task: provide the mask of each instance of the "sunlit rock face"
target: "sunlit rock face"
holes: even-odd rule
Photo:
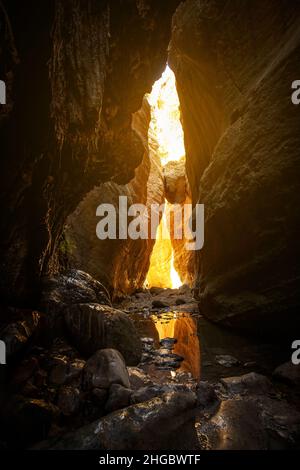
[[[88,194],[75,211],[68,219],[65,234],[69,261],[71,265],[88,272],[110,289],[114,296],[131,292],[137,288],[143,286],[149,266],[150,256],[155,240],[150,238],[133,240],[129,236],[126,240],[114,239],[99,240],[96,235],[96,227],[98,220],[96,216],[96,210],[99,204],[109,203],[114,205],[118,219],[119,213],[119,196],[127,196],[129,205],[138,203],[145,204],[150,214],[151,204],[162,204],[164,200],[164,188],[162,170],[159,158],[148,143],[148,130],[150,119],[150,110],[148,100],[144,99],[142,109],[133,116],[132,126],[140,137],[144,145],[144,154],[143,161],[136,170],[134,179],[126,185],[119,185],[115,183],[107,183],[95,188]],[[149,221],[149,234],[150,232],[150,219]]]
[[[185,249],[185,239],[174,240],[174,218],[170,216],[170,228],[168,228],[166,216],[177,208],[176,204],[182,208],[184,203],[189,202],[189,191],[185,171],[183,136],[180,120],[179,103],[176,91],[174,74],[167,68],[161,79],[154,84],[151,94],[145,97],[141,110],[133,115],[132,127],[143,143],[145,152],[142,163],[136,170],[134,179],[126,185],[119,185],[115,183],[106,183],[92,190],[68,219],[65,233],[68,258],[72,266],[90,273],[108,287],[114,296],[131,292],[143,285],[146,278],[148,286],[169,287],[177,287],[184,283],[192,284],[194,273],[194,253]],[[97,240],[95,229],[97,223],[96,210],[101,203],[111,203],[115,208],[119,217],[119,196],[128,196],[128,205],[135,203],[145,204],[150,216],[152,204],[162,205],[166,201],[164,213],[159,215],[161,222],[157,228],[156,239]],[[150,230],[151,216],[149,222],[149,236]]]
[[[170,234],[173,253],[173,260],[174,268],[179,275],[181,280],[181,284],[187,284],[192,287],[194,285],[196,272],[195,261],[195,252],[186,248],[189,243],[185,233],[184,220],[184,204],[191,204],[191,199],[189,193],[187,193],[183,203],[178,205],[168,206],[167,209],[170,213]],[[175,235],[175,226],[176,230],[181,229],[182,237],[183,238],[177,239]]]
[[[190,0],[179,6],[174,19],[172,42],[170,50],[170,63],[176,75],[185,139],[187,175],[191,186],[193,202],[205,203],[205,246],[198,256],[198,294],[201,312],[211,319],[235,327],[271,334],[277,330],[280,334],[299,325],[299,247],[298,236],[299,230],[298,189],[300,161],[299,109],[291,103],[291,84],[294,79],[300,50],[299,27],[299,3],[280,1],[247,1],[237,6],[234,2],[219,1],[201,2]]]
[[[164,166],[163,171],[165,187],[165,193],[167,201],[173,204],[180,204],[184,203],[186,198],[187,192],[187,181],[185,167],[185,159],[183,158],[178,161],[170,161]]]
[[[38,283],[41,275],[55,270],[59,267],[56,256],[62,230],[66,218],[93,187],[109,180],[126,185],[134,176],[134,171],[142,162],[144,151],[143,145],[131,127],[131,115],[140,108],[144,94],[150,91],[153,83],[161,74],[165,65],[170,32],[171,17],[180,0],[166,0],[162,2],[109,0],[101,2],[94,0],[67,0],[60,2],[19,2],[4,0],[2,3],[6,11],[0,9],[0,66],[1,78],[7,81],[7,106],[1,107],[0,124],[1,156],[2,160],[1,185],[3,198],[0,236],[1,246],[1,298],[8,302],[34,303],[38,294]]]
[[[176,217],[182,210],[185,203],[189,201],[189,185],[186,177],[185,160],[185,152],[179,100],[177,92],[174,74],[167,65],[162,77],[154,84],[148,99],[151,106],[151,119],[149,129],[149,139],[154,142],[156,152],[161,162],[163,169],[165,204],[164,212],[157,232],[156,241],[151,257],[149,271],[147,275],[147,285],[156,286],[165,288],[170,287],[176,288],[185,283],[192,285],[194,277],[194,254],[190,251],[186,250],[183,226],[183,217]],[[174,222],[182,226],[182,237],[175,239],[174,234]]]
[[[188,242],[184,229],[184,204],[192,204],[189,184],[187,179],[186,172],[185,158],[182,158],[178,161],[170,161],[165,165],[163,169],[166,199],[169,203],[166,209],[170,216],[170,235],[173,254],[173,261],[175,270],[179,275],[182,283],[192,286],[195,278],[195,259],[194,252],[186,249],[186,243]],[[174,233],[174,226],[181,229],[182,235],[182,239],[177,239]]]

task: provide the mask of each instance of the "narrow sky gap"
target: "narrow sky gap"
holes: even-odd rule
[[[149,128],[149,138],[153,139],[157,145],[157,151],[163,167],[170,161],[178,161],[185,158],[184,136],[180,118],[180,105],[175,82],[175,76],[171,69],[167,66],[160,79],[155,82],[151,92],[147,97],[149,103],[151,107],[151,120]],[[166,240],[161,236],[168,231],[163,229],[166,225],[166,211],[165,209],[157,234],[156,242],[151,256],[150,265],[146,281],[149,286],[153,286],[177,288],[183,284],[174,266],[174,253],[170,237]]]

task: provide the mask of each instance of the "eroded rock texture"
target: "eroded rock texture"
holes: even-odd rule
[[[149,239],[120,239],[118,235],[116,239],[108,238],[104,240],[98,240],[96,233],[96,226],[100,219],[96,214],[97,207],[101,204],[112,204],[115,208],[117,219],[116,227],[119,234],[119,197],[127,197],[128,209],[131,204],[144,204],[151,216],[151,204],[162,204],[164,200],[164,187],[162,170],[159,158],[148,140],[148,130],[150,119],[150,106],[145,98],[141,110],[133,115],[132,126],[140,137],[144,147],[144,155],[143,160],[136,170],[134,178],[126,186],[110,182],[95,188],[87,195],[67,221],[67,227],[65,233],[69,262],[74,266],[90,273],[104,284],[115,295],[127,293],[143,285],[149,268],[150,256],[156,239],[150,238],[150,217],[149,221]],[[128,223],[134,218],[128,217]],[[122,208],[122,215],[127,211]]]
[[[197,285],[201,311],[212,320],[231,326],[270,333],[283,331],[299,323],[297,311],[299,307],[299,245],[298,241],[299,225],[298,195],[300,138],[299,131],[299,109],[291,104],[291,83],[295,80],[300,49],[299,3],[282,0],[247,1],[237,4],[226,1],[205,1],[187,0],[175,13],[170,61],[176,76],[185,136],[187,171],[194,202],[205,203],[205,245],[198,258],[199,263]]]
[[[131,114],[139,109],[145,92],[149,92],[153,83],[160,75],[165,65],[171,18],[179,0],[156,1],[77,0],[34,2],[4,1],[0,2],[0,72],[8,86],[8,105],[1,108],[0,123],[1,157],[2,164],[1,179],[1,282],[0,286],[1,298],[7,302],[22,303],[35,301],[40,275],[57,269],[56,253],[65,219],[76,207],[84,195],[97,184],[111,179],[125,185],[134,175],[134,169],[141,163],[144,152],[142,143],[131,127]]]

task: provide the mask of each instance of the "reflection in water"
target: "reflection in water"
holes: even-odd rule
[[[187,313],[182,314],[175,312],[169,312],[161,315],[152,315],[152,320],[153,320],[160,339],[161,341],[165,338],[173,338],[177,340],[173,348],[173,353],[183,357],[184,359],[181,363],[180,368],[176,370],[191,373],[192,377],[199,379],[200,377],[200,350],[199,339],[197,335],[197,324],[194,318],[193,318]]]

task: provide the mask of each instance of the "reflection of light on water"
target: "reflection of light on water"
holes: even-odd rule
[[[197,325],[195,320],[186,312],[182,317],[177,312],[177,319],[171,311],[166,314],[171,317],[167,319],[167,320],[161,316],[156,315],[152,315],[152,319],[158,333],[160,340],[167,338],[176,338],[177,342],[174,346],[173,352],[185,358],[183,362],[182,362],[180,367],[177,371],[183,371],[191,374],[195,378],[200,378],[200,350],[199,339],[197,335]],[[172,378],[176,376],[176,371],[174,376],[173,376],[171,371]]]

